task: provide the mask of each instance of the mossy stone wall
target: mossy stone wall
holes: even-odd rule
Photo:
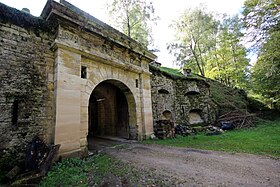
[[[55,34],[52,27],[41,19],[6,6],[0,3],[0,48],[1,52],[0,65],[0,128],[0,164],[9,164],[9,159],[15,158],[20,159],[24,157],[28,144],[34,136],[38,136],[43,139],[46,143],[52,143],[53,139],[54,105],[54,82],[53,78],[54,70],[54,54],[51,49],[51,45],[54,39]]]
[[[215,121],[218,110],[217,106],[212,100],[210,96],[210,91],[209,84],[201,78],[189,78],[182,75],[180,77],[176,75],[176,76],[169,75],[165,72],[160,71],[158,67],[151,66],[150,70],[152,74],[151,80],[152,92],[152,96],[153,116],[154,122],[161,119],[163,117],[162,113],[167,110],[172,113],[172,120],[177,124],[190,125],[190,112],[194,111],[196,113],[200,116],[203,122],[195,125],[206,125],[211,123]]]

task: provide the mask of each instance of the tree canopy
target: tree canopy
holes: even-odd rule
[[[244,87],[248,78],[248,69],[249,61],[246,57],[247,51],[245,47],[241,44],[241,38],[243,35],[241,31],[242,27],[240,23],[240,19],[236,16],[232,18],[224,15],[223,20],[225,21],[220,21],[211,13],[206,12],[203,8],[197,8],[195,9],[187,9],[181,16],[172,26],[174,28],[176,36],[176,40],[168,45],[168,48],[171,53],[175,55],[178,64],[190,68],[195,72],[200,74],[200,75],[215,79],[229,86],[234,86],[242,88]]]
[[[146,48],[153,45],[152,30],[152,24],[155,24],[158,17],[155,16],[155,11],[152,2],[147,3],[145,0],[113,0],[111,5],[107,5],[111,19],[111,24],[124,33],[133,39],[134,39],[140,43]]]
[[[214,47],[215,43],[215,38],[218,26],[218,22],[214,19],[212,15],[205,12],[201,9],[197,8],[193,10],[189,9],[185,10],[181,17],[171,26],[174,28],[175,32],[176,41],[168,45],[168,48],[171,53],[174,54],[177,60],[177,64],[184,66],[185,65],[191,68],[195,71],[199,73],[203,76],[205,75],[206,58],[206,54]]]
[[[248,69],[249,63],[249,59],[246,58],[247,53],[246,49],[242,43],[242,36],[240,20],[238,17],[239,16],[229,17],[225,15],[222,22],[220,24],[218,32],[216,39],[215,48],[208,54],[210,55],[207,59],[208,70],[206,76],[217,80],[229,86],[233,86],[241,88],[245,88],[248,80],[248,75],[249,71]]]
[[[254,44],[254,48],[257,50],[261,48],[262,45],[266,40],[269,36],[271,32],[279,31],[280,29],[279,18],[280,20],[280,1],[278,0],[246,0],[244,3],[244,9],[242,13],[244,17],[243,22],[246,29],[247,27],[247,32],[246,32],[248,36]]]
[[[252,87],[251,87],[254,92],[259,94],[262,96],[263,100],[270,104],[274,108],[280,108],[280,42],[280,2],[277,0],[246,0],[244,4],[244,9],[243,13],[244,17],[244,25],[251,37],[252,41],[254,41],[254,50],[258,52],[258,58],[252,69],[251,78]]]

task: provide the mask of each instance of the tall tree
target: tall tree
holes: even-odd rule
[[[261,48],[258,59],[256,63],[252,69],[252,85],[253,85],[252,89],[257,93],[262,95],[265,102],[271,106],[272,108],[276,108],[280,109],[280,45],[279,47],[280,39],[280,31],[271,33]]]
[[[244,18],[244,24],[246,29],[248,33],[251,33],[252,38],[255,42],[254,49],[258,50],[258,58],[252,69],[252,89],[263,96],[264,100],[269,101],[272,107],[280,108],[280,44],[280,4],[279,0],[246,0],[244,4],[245,7],[243,12]]]
[[[152,2],[147,3],[145,0],[113,0],[111,5],[107,5],[111,19],[111,24],[120,30],[133,39],[134,39],[140,43],[145,47],[151,46],[153,45],[152,30],[152,25],[155,24],[158,18],[155,14],[154,8]]]
[[[200,75],[213,78],[229,86],[234,86],[244,88],[248,74],[248,69],[249,61],[246,57],[246,48],[241,43],[241,39],[243,35],[241,32],[241,26],[240,21],[237,16],[230,18],[225,16],[223,22],[217,21],[213,15],[204,11],[200,7],[193,10],[187,10],[173,26],[176,32],[176,41],[168,46],[169,51],[175,55],[179,64],[191,68],[196,72],[200,73]]]
[[[193,10],[189,9],[185,11],[179,19],[179,20],[175,22],[172,26],[174,28],[176,36],[176,41],[168,45],[168,48],[171,53],[174,54],[177,60],[178,64],[190,67],[196,71],[203,76],[205,75],[206,59],[206,54],[214,47],[215,43],[215,38],[217,31],[218,22],[214,19],[213,15],[205,12],[201,9],[197,8]]]
[[[239,19],[237,15],[233,17],[229,17],[226,15],[224,15],[223,22],[221,23],[217,37],[216,44],[215,48],[208,58],[207,64],[208,66],[206,76],[213,78],[227,85],[241,88],[245,88],[246,84],[247,84],[249,71],[248,69],[249,61],[246,57],[247,51],[245,47],[242,43],[243,34],[241,31],[242,26]]]
[[[247,0],[244,2],[243,19],[245,28],[249,29],[248,30],[248,36],[254,44],[254,49],[258,50],[261,46],[264,43],[271,32],[278,31],[280,30],[279,20],[280,18],[280,1],[278,0]]]

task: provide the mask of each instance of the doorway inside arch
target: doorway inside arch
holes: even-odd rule
[[[102,82],[96,86],[91,95],[89,100],[88,115],[89,120],[88,129],[88,138],[92,138],[96,137],[101,138],[114,138],[131,139],[135,139],[136,135],[135,128],[135,121],[136,117],[134,117],[136,113],[135,110],[135,103],[131,91],[122,83],[118,81],[112,80]],[[91,142],[89,140],[89,147]]]

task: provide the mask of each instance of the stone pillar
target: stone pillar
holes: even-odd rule
[[[140,96],[141,104],[142,122],[142,135],[143,139],[145,139],[149,138],[152,133],[153,135],[153,125],[152,108],[151,95],[150,76],[149,74],[140,74]]]
[[[55,65],[55,92],[56,108],[55,131],[55,144],[61,144],[59,155],[64,157],[69,156],[77,156],[80,151],[80,93],[81,82],[80,73],[81,55],[75,53],[64,49],[59,48],[56,50]]]

